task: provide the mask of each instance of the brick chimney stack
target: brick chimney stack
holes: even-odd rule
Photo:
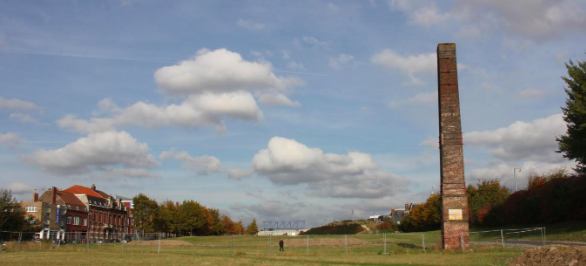
[[[56,204],[57,189],[56,187],[52,187],[52,204]]]
[[[94,184],[92,184],[91,189],[94,191],[96,191],[96,185]]]
[[[392,208],[391,211],[391,218],[393,218],[394,220],[396,212],[394,208]]]
[[[32,195],[32,198],[33,202],[37,202],[38,200],[39,195],[36,189],[34,189],[34,191]]]
[[[407,202],[405,205],[405,211],[409,211],[409,205]]]

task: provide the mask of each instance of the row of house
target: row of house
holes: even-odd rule
[[[412,210],[416,207],[421,205],[424,203],[406,203],[404,208],[402,209],[396,209],[392,208],[390,214],[388,215],[375,215],[369,216],[369,220],[371,220],[377,222],[382,222],[387,217],[391,218],[390,219],[398,224],[400,224],[401,220]]]
[[[52,187],[40,195],[34,190],[31,201],[20,204],[28,216],[31,216],[42,224],[42,230],[38,234],[39,239],[46,239],[59,240],[67,242],[109,242],[125,240],[126,236],[135,234],[136,230],[133,225],[133,218],[131,213],[132,205],[132,199],[112,195],[97,189],[95,185],[88,187],[75,185],[66,189]]]

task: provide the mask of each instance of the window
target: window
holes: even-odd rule
[[[80,216],[74,216],[73,223],[73,225],[80,225]]]
[[[83,210],[86,211],[87,211],[87,207],[84,207]]]
[[[37,212],[37,207],[35,206],[27,206],[26,208],[26,212]]]
[[[71,205],[69,204],[67,204],[67,209],[71,209]]]
[[[79,206],[77,205],[75,206],[76,210],[79,210]]]
[[[83,226],[87,226],[87,218],[83,218]]]
[[[71,216],[67,216],[67,224],[71,224]]]

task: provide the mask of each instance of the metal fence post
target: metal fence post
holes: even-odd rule
[[[383,239],[384,245],[383,243],[384,247],[384,252],[385,256],[387,254],[386,245],[386,233],[383,233]]]
[[[462,231],[460,235],[461,237],[460,241],[462,252],[465,252],[464,239],[464,234]]]
[[[161,243],[161,233],[159,232],[158,247],[158,252],[160,255]]]
[[[544,243],[546,244],[547,243],[546,238],[546,227],[543,227],[543,233]]]
[[[426,250],[425,245],[425,241],[424,234],[421,235],[422,239],[422,246],[424,253]]]
[[[502,248],[505,248],[504,236],[503,231],[502,229],[500,230],[501,234],[501,242]]]

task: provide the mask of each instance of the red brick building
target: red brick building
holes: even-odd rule
[[[123,203],[121,199],[116,200],[115,197],[97,189],[95,185],[90,188],[82,186],[76,185],[64,190],[73,194],[88,208],[89,213],[87,230],[89,233],[88,239],[92,242],[111,242],[123,240],[130,231],[128,209]]]
[[[60,232],[59,239],[69,242],[81,242],[85,237],[87,231],[88,221],[88,210],[86,205],[77,197],[72,193],[53,187],[45,192],[39,197],[39,201],[45,202],[60,207],[63,211],[60,212],[59,219],[54,222],[60,224],[64,232]]]

